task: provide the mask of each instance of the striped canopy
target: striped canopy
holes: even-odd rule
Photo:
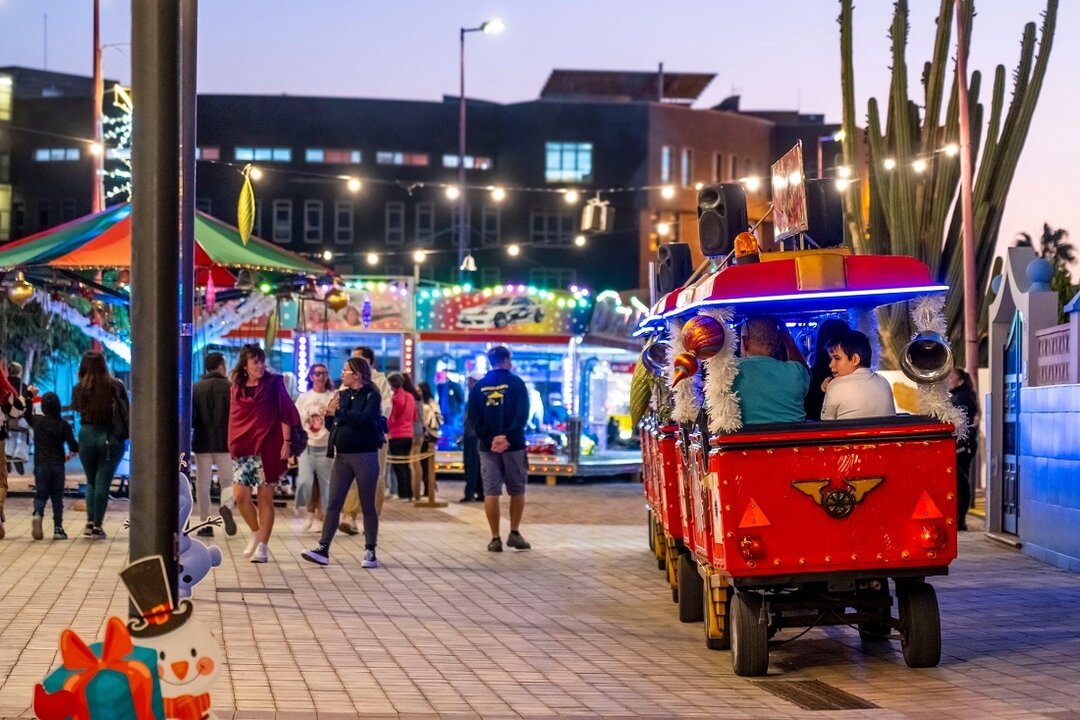
[[[98,213],[85,216],[48,230],[0,246],[0,270],[9,270],[48,267],[72,270],[110,269],[131,267],[131,204],[121,204]],[[247,269],[275,273],[293,273],[319,277],[328,273],[329,269],[253,236],[246,246],[242,243],[237,228],[199,211],[195,224],[195,255],[196,283],[203,286],[211,276],[216,287],[232,287],[235,277],[225,269]]]

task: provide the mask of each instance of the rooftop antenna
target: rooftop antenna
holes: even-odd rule
[[[663,62],[658,63],[658,89],[657,87],[658,96],[657,100],[660,104],[664,102],[664,75]]]

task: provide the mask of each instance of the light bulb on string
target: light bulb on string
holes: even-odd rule
[[[368,265],[372,266],[377,265],[379,261],[379,257],[376,253],[371,252],[366,255],[366,261]]]
[[[516,257],[520,254],[521,250],[519,245],[515,244],[509,244],[506,249],[507,254],[512,257]]]
[[[333,253],[329,250],[325,250],[322,254],[322,259],[328,262],[333,259]]]
[[[671,227],[669,223],[665,222],[659,222],[656,227],[657,234],[662,237],[666,237],[671,231]]]
[[[883,162],[883,166],[885,170],[893,170],[896,166],[896,160],[893,158],[886,158]]]
[[[455,185],[451,185],[446,188],[445,193],[446,197],[451,200],[455,200],[459,198],[461,194],[460,189]]]
[[[675,190],[674,186],[670,185],[664,185],[661,190],[661,196],[665,199],[671,200],[675,195]]]
[[[852,173],[851,168],[847,166],[840,166],[837,171],[838,177],[844,179],[849,179]]]
[[[249,172],[249,176],[252,181],[257,181],[263,178],[263,172],[257,167],[252,166]]]
[[[496,202],[500,202],[504,200],[506,196],[506,192],[503,188],[499,187],[493,187],[490,192],[492,200]]]
[[[919,173],[923,173],[927,168],[927,161],[923,159],[916,159],[912,164],[912,168],[914,172]]]
[[[579,234],[575,236],[573,241],[575,246],[579,247],[583,247],[586,245],[587,239],[584,234]]]
[[[761,178],[756,176],[751,176],[744,179],[744,184],[747,191],[754,192],[760,191],[761,183]],[[793,185],[798,183],[796,182],[792,182],[792,178],[797,178],[798,173],[794,172],[788,180],[788,183]]]
[[[362,182],[358,179],[353,177],[349,177],[346,182],[346,186],[349,191],[355,193],[360,191],[362,187]]]
[[[947,156],[954,157],[958,154],[960,149],[958,143],[948,143],[943,149],[943,150]]]
[[[424,251],[420,250],[416,250],[413,254],[413,258],[414,262],[419,263],[423,263],[426,259],[427,255]]]
[[[580,198],[578,191],[571,189],[567,189],[564,194],[564,201],[568,204],[574,204],[578,202]]]

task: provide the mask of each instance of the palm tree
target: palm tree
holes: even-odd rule
[[[1070,236],[1067,230],[1060,228],[1056,230],[1052,230],[1048,223],[1044,223],[1042,235],[1040,239],[1040,249],[1039,254],[1045,259],[1052,261],[1056,270],[1066,269],[1068,265],[1076,261],[1077,257],[1075,245],[1064,240]],[[1021,246],[1033,247],[1033,237],[1027,233],[1018,233],[1016,245]]]

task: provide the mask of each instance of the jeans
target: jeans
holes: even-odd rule
[[[212,466],[217,466],[220,490],[219,504],[231,508],[234,504],[232,495],[233,475],[233,460],[228,452],[214,453],[194,453],[196,468],[196,496],[198,511],[198,522],[211,517],[212,511],[210,492],[212,476]]]
[[[402,499],[412,499],[412,475],[408,458],[411,453],[413,442],[411,437],[389,439],[389,455],[397,457],[392,466],[397,481],[398,497]]]
[[[324,522],[321,543],[327,546],[331,544],[338,528],[341,512],[347,495],[355,483],[358,488],[359,499],[363,514],[363,521],[366,547],[373,550],[377,544],[378,524],[378,516],[375,505],[376,487],[378,483],[379,460],[377,452],[363,453],[337,454],[333,461],[329,493],[329,501]]]
[[[79,445],[79,457],[87,479],[86,505],[87,505],[87,523],[97,526],[102,525],[109,498],[109,490],[117,468],[124,454],[124,442],[119,440],[113,434],[110,426],[102,425],[83,425],[80,429],[78,441]]]
[[[65,469],[63,465],[35,465],[34,471],[35,483],[35,496],[33,504],[33,514],[37,516],[44,516],[44,512],[47,501],[51,500],[53,513],[54,526],[60,528],[62,524],[64,483],[65,485]]]
[[[297,459],[298,467],[295,500],[297,508],[307,508],[314,483],[318,481],[319,493],[319,501],[324,517],[328,506],[331,471],[333,464],[333,459],[327,457],[327,447],[313,446],[309,445]]]

